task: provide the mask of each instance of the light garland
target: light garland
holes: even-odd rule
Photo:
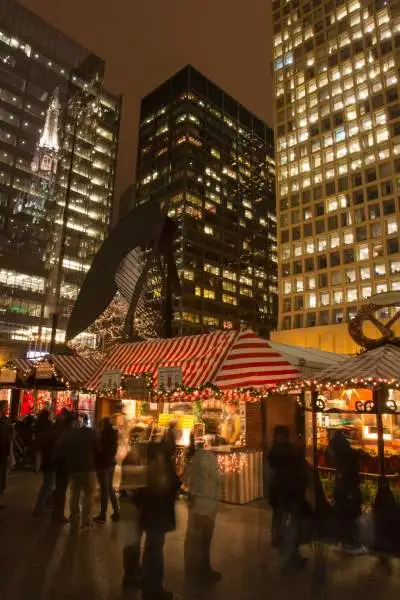
[[[247,456],[247,452],[233,452],[231,453],[221,453],[216,455],[218,468],[221,474],[235,474],[242,473],[246,469],[248,465]]]

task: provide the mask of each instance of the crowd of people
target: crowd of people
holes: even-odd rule
[[[183,481],[177,476],[175,455],[176,447],[173,424],[163,436],[148,442],[146,476],[144,484],[137,487],[130,495],[134,505],[135,529],[123,550],[124,588],[141,588],[144,600],[168,600],[173,595],[164,590],[164,547],[166,534],[176,528],[175,503],[182,486],[187,490],[188,524],[184,545],[185,574],[188,579],[211,583],[218,581],[222,575],[211,567],[211,545],[219,506],[220,478],[215,454],[200,441],[192,438],[187,453]],[[291,440],[289,428],[282,425],[275,428],[273,444],[267,455],[269,466],[269,502],[273,510],[271,542],[278,549],[283,569],[302,569],[308,560],[300,554],[300,547],[314,539],[326,539],[331,534],[330,527],[334,522],[336,538],[344,551],[356,554],[364,551],[359,538],[359,522],[362,506],[358,454],[340,430],[331,439],[329,455],[336,472],[333,506],[326,501],[319,478],[306,460],[302,446]],[[52,522],[69,525],[72,535],[89,529],[95,524],[105,524],[110,502],[112,507],[111,521],[120,521],[119,501],[113,483],[118,445],[118,433],[108,418],[101,420],[96,430],[89,427],[74,414],[64,409],[53,423],[50,413],[43,410],[36,423],[37,439],[41,460],[42,482],[32,515],[39,519],[49,510]],[[6,487],[7,461],[11,444],[11,429],[5,406],[0,403],[0,496]],[[100,493],[100,513],[93,518],[96,476]],[[69,517],[64,514],[68,487],[70,498]]]

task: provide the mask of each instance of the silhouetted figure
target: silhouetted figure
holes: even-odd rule
[[[307,486],[307,474],[305,461],[301,451],[295,444],[291,443],[289,428],[283,425],[275,426],[273,445],[268,454],[269,465],[272,472],[271,477],[269,495],[269,501],[273,510],[272,529],[272,544],[279,549],[283,561],[282,568],[301,567],[306,563],[299,553],[300,537],[300,522],[303,516]]]
[[[164,572],[164,546],[166,533],[174,530],[176,526],[175,513],[175,504],[178,487],[178,482],[173,464],[173,456],[171,452],[171,446],[165,438],[162,442],[149,444],[147,482],[146,487],[138,491],[136,497],[137,507],[139,511],[139,529],[134,545],[125,547],[124,552],[124,587],[143,587],[143,600],[166,600],[173,598],[173,594],[165,591],[163,586]],[[143,531],[146,536],[141,570],[139,566],[140,548],[140,539]]]
[[[81,529],[89,529],[92,525],[92,514],[95,483],[96,461],[96,457],[98,453],[98,442],[96,434],[92,429],[84,426],[79,427],[78,417],[73,416],[71,428],[63,434],[60,440],[59,452],[62,457],[64,457],[70,482],[70,511],[71,531],[77,531],[81,525]],[[83,494],[82,511],[82,517],[81,519],[80,502]]]
[[[109,418],[105,418],[100,421],[99,450],[96,460],[97,474],[100,488],[101,502],[101,507],[100,514],[93,520],[100,524],[105,523],[107,514],[108,505],[110,500],[114,512],[111,517],[115,522],[119,519],[120,513],[119,505],[116,492],[113,486],[114,473],[116,462],[116,455],[118,447],[118,433],[113,427]]]
[[[40,467],[42,474],[42,484],[40,489],[38,495],[33,515],[38,517],[42,516],[47,506],[49,506],[55,485],[54,452],[54,446],[56,438],[56,432],[55,427],[51,421],[51,415],[49,409],[45,409],[38,415],[37,428],[37,449],[40,454]]]
[[[211,568],[210,551],[217,513],[220,484],[220,477],[216,457],[212,451],[198,446],[191,459],[188,469],[188,485],[189,495],[188,524],[185,542],[185,571],[188,578],[194,577],[204,582],[217,581],[221,578],[221,574]]]
[[[0,499],[6,489],[9,460],[11,445],[11,424],[7,415],[8,409],[8,405],[6,401],[1,401],[0,404]]]
[[[336,469],[334,496],[335,513],[338,526],[339,541],[343,550],[355,553],[362,551],[359,543],[358,534],[358,520],[361,514],[362,500],[360,485],[360,464],[358,451],[354,450],[342,431],[336,431],[329,444],[328,453],[332,462],[332,466]]]
[[[63,524],[69,521],[64,515],[65,510],[66,494],[68,486],[68,474],[65,457],[60,451],[60,445],[63,435],[71,428],[72,422],[72,415],[67,409],[63,409],[56,421],[55,428],[55,435],[53,455],[53,460],[55,484],[53,495],[51,520],[56,523]]]

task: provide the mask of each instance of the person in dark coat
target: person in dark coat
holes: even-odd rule
[[[97,435],[93,429],[79,425],[78,417],[73,415],[71,427],[67,431],[63,433],[58,450],[58,455],[64,458],[70,483],[70,520],[72,532],[77,532],[80,527],[84,530],[90,529],[92,525],[92,512],[93,506],[95,485],[96,459],[99,448]],[[81,509],[81,499],[82,501],[82,512]]]
[[[110,419],[105,418],[100,421],[99,450],[96,460],[97,476],[99,482],[101,499],[101,510],[99,515],[93,519],[95,522],[101,524],[105,523],[109,501],[111,501],[113,512],[110,518],[114,521],[119,520],[120,514],[120,510],[117,495],[113,486],[113,482],[116,463],[116,455],[118,447],[118,433],[112,426]]]
[[[163,584],[164,574],[164,547],[166,534],[176,529],[175,505],[179,482],[175,472],[171,445],[168,439],[158,443],[149,444],[147,486],[137,492],[136,501],[139,512],[139,527],[140,533],[134,547],[125,547],[124,552],[124,587],[143,587],[143,600],[169,600],[173,598],[173,594],[164,590]],[[141,572],[138,571],[139,564],[141,531],[146,534],[145,545],[143,555]]]
[[[49,409],[44,409],[39,415],[37,423],[37,448],[40,454],[40,467],[42,474],[42,484],[40,489],[38,495],[34,511],[34,516],[38,517],[42,516],[46,508],[49,504],[55,485],[55,476],[53,456],[56,433],[53,423],[51,421],[51,415]]]
[[[1,401],[0,404],[0,497],[2,496],[6,488],[9,458],[11,447],[11,425],[7,415],[8,409],[8,405],[6,401]]]
[[[360,485],[361,481],[360,476],[360,460],[359,453],[352,448],[343,431],[338,430],[334,434],[329,444],[328,453],[332,465],[336,470],[334,493],[334,504],[336,516],[338,524],[339,542],[342,546],[343,550],[353,553],[362,553],[363,551],[358,539],[358,530],[357,523],[362,511],[362,497]]]
[[[271,471],[271,477],[269,495],[269,501],[273,510],[272,533],[272,542],[279,550],[283,558],[283,567],[302,567],[305,561],[299,554],[299,527],[302,508],[305,504],[305,499],[307,487],[307,472],[304,458],[299,448],[291,442],[289,428],[283,425],[275,426],[273,445],[268,455],[268,460]]]
[[[65,513],[66,494],[69,482],[68,473],[65,456],[59,451],[62,435],[71,428],[73,419],[71,413],[67,409],[63,409],[55,424],[53,459],[55,482],[55,486],[53,494],[51,519],[53,523],[63,524],[68,523],[69,519],[65,517]]]

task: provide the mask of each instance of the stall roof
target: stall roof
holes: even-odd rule
[[[281,353],[283,357],[296,366],[302,367],[306,366],[318,370],[324,369],[331,365],[337,364],[349,358],[348,355],[332,353],[313,348],[308,348],[300,346],[293,346],[272,341],[268,341],[271,348]]]
[[[25,378],[29,376],[29,375],[33,369],[34,365],[33,364],[30,360],[22,358],[13,358],[11,362],[15,367],[18,373]]]
[[[253,331],[217,331],[212,333],[165,339],[159,339],[142,342],[130,342],[121,344],[112,349],[107,357],[88,383],[88,388],[99,389],[102,375],[107,371],[118,370],[125,374],[152,373],[154,385],[157,385],[158,366],[182,366],[182,384],[187,387],[197,387],[211,381],[222,388],[245,387],[263,387],[298,377],[300,372],[283,358],[279,352],[273,350],[266,341],[258,337]]]
[[[60,355],[54,354],[45,357],[53,366],[58,376],[66,379],[70,385],[85,387],[89,379],[99,367],[101,363],[96,360],[79,356],[71,355]]]
[[[312,380],[316,383],[321,383],[329,381],[334,382],[339,384],[364,380],[377,380],[382,379],[390,381],[400,381],[400,348],[392,344],[386,344],[377,348],[365,352],[355,357],[349,358],[335,365],[329,367],[316,375]]]

